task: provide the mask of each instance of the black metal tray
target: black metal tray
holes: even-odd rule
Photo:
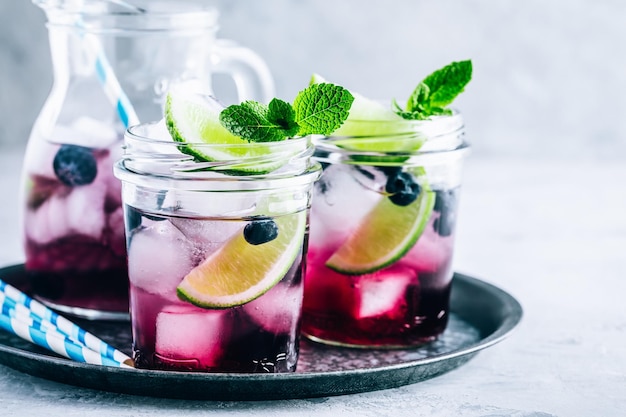
[[[72,385],[113,392],[167,398],[214,400],[261,400],[302,398],[349,394],[397,387],[429,379],[452,370],[467,362],[481,350],[501,341],[517,326],[522,316],[522,307],[511,295],[494,286],[472,277],[456,273],[453,282],[450,323],[443,335],[436,341],[418,348],[403,350],[366,350],[329,347],[302,340],[297,372],[282,374],[239,374],[193,373],[126,369],[83,364],[64,359],[6,332],[0,332],[0,364],[31,375]],[[130,324],[122,322],[94,322],[74,320],[79,325],[128,354],[131,345]],[[28,288],[22,264],[0,269],[0,279],[28,292]]]

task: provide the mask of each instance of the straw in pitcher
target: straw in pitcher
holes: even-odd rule
[[[103,50],[99,41],[91,35],[87,34],[83,34],[83,39],[89,47],[96,55],[95,68],[97,77],[103,89],[105,94],[111,103],[115,108],[117,113],[125,128],[139,123],[139,119],[130,101],[121,86]]]

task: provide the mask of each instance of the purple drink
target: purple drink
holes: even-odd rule
[[[433,340],[445,329],[448,321],[449,300],[457,190],[437,191],[435,206],[420,237],[406,253],[390,265],[370,273],[348,274],[331,269],[326,263],[363,221],[381,197],[377,192],[355,181],[352,189],[331,190],[338,185],[345,184],[353,169],[328,167],[314,193],[311,215],[313,233],[308,253],[304,309],[304,332],[312,339],[340,345],[382,347],[398,347],[416,345]],[[351,220],[347,221],[341,214],[336,214],[334,219],[328,219],[334,213],[350,213]],[[372,195],[356,197],[353,192]]]
[[[133,222],[142,221],[130,232],[129,251],[131,317],[133,332],[133,349],[136,366],[142,368],[172,370],[216,372],[289,372],[295,370],[298,351],[298,337],[302,297],[303,241],[294,260],[280,281],[261,296],[242,305],[218,309],[199,307],[178,297],[176,289],[187,274],[206,258],[217,252],[236,235],[242,233],[248,221],[225,221],[174,218],[170,220],[156,221],[154,216],[144,217],[128,206]]]
[[[24,202],[23,219],[26,260],[25,267],[30,276],[36,297],[61,311],[86,317],[115,319],[128,317],[128,291],[123,211],[121,200],[121,182],[113,175],[112,164],[119,157],[121,144],[116,134],[110,129],[93,130],[90,140],[86,126],[97,122],[84,119],[73,129],[59,129],[58,143],[38,136],[33,132],[24,165]],[[90,147],[73,144],[77,142],[94,145]]]
[[[303,333],[312,340],[329,344],[353,347],[398,348],[414,346],[434,340],[445,330],[448,321],[455,225],[457,216],[461,163],[467,147],[463,142],[463,124],[459,114],[424,121],[364,122],[358,120],[346,122],[347,127],[360,134],[320,138],[316,143],[316,157],[324,166],[324,171],[314,190],[311,212],[311,235],[308,255],[303,310]],[[394,152],[386,151],[386,147],[394,147]],[[367,146],[380,149],[366,150]]]

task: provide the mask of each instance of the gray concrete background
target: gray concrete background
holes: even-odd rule
[[[475,78],[456,104],[465,113],[469,137],[474,146],[474,154],[489,156],[531,156],[537,158],[622,158],[626,153],[626,50],[626,3],[619,0],[497,0],[396,0],[392,2],[352,0],[299,0],[212,0],[221,12],[221,37],[233,39],[257,51],[267,62],[276,80],[278,97],[290,100],[307,83],[311,72],[318,72],[328,79],[368,96],[377,98],[406,96],[427,73],[454,60],[470,58],[474,61]],[[27,139],[30,128],[49,90],[52,81],[44,13],[28,0],[1,0],[0,8],[0,146],[22,146]]]

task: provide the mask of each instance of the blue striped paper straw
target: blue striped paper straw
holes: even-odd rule
[[[32,323],[19,320],[3,314],[0,317],[0,327],[24,339],[70,359],[80,362],[97,365],[128,368],[132,368],[131,366],[104,356],[84,346],[77,344],[58,332],[48,329],[44,331]]]
[[[14,305],[15,310],[20,310],[19,314],[23,316],[27,314],[32,319],[50,327],[56,328],[59,332],[65,335],[70,339],[85,346],[103,356],[114,360],[118,362],[132,363],[132,359],[122,352],[116,349],[64,317],[59,315],[41,303],[31,298],[2,280],[0,280],[0,301]]]
[[[125,128],[139,123],[139,119],[130,101],[121,86],[105,54],[99,41],[94,36],[84,32],[84,26],[82,20],[77,21],[78,28],[82,30],[80,34],[83,40],[96,55],[95,68],[98,80],[103,88],[105,94],[111,103],[115,108],[117,113]]]
[[[4,299],[2,302],[1,313],[3,315],[24,322],[29,322],[38,329],[44,331],[58,331],[58,329],[50,323],[45,321],[37,321],[37,319],[33,318],[31,314],[19,308],[25,306],[17,306],[8,300]],[[69,339],[66,334],[63,336]]]

